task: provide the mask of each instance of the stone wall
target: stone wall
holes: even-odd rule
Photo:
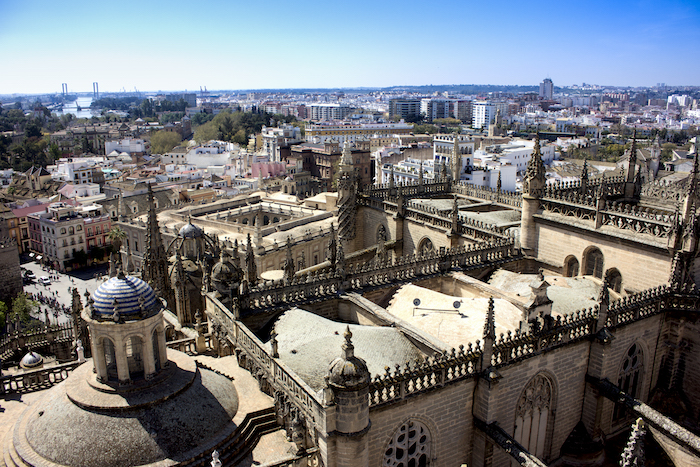
[[[370,450],[369,465],[376,466],[383,465],[384,455],[389,442],[402,424],[409,420],[419,421],[429,429],[431,437],[431,466],[440,467],[450,467],[457,466],[470,462],[473,428],[471,407],[475,381],[470,379],[436,390],[430,391],[399,403],[370,410],[371,429],[368,434]]]
[[[670,272],[671,258],[665,249],[632,242],[600,232],[589,231],[547,221],[543,219],[538,219],[536,224],[538,241],[536,258],[555,267],[561,267],[570,255],[575,256],[579,263],[579,274],[583,274],[587,249],[596,246],[604,255],[603,273],[612,267],[620,271],[622,278],[622,288],[630,290],[639,291],[654,287],[668,282]]]

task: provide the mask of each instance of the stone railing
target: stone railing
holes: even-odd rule
[[[198,353],[196,347],[196,337],[192,337],[166,342],[166,347],[170,349],[176,350],[190,355],[197,355]],[[207,350],[213,350],[210,334],[205,334],[205,343]]]
[[[483,346],[478,339],[475,345],[468,344],[466,352],[463,346],[448,353],[435,355],[422,362],[413,364],[409,363],[402,369],[398,364],[394,371],[387,367],[385,374],[374,376],[370,386],[370,406],[375,407],[398,402],[413,395],[456,381],[474,376],[478,373]],[[491,365],[497,368],[506,366],[573,342],[588,340],[598,332],[597,325],[599,310],[598,306],[555,318],[543,328],[529,333],[514,332],[503,333],[494,341]],[[613,329],[644,319],[667,310],[678,311],[695,311],[700,309],[700,294],[695,290],[673,291],[667,286],[660,286],[620,299],[609,306],[607,314],[606,327]]]
[[[674,214],[667,210],[636,206],[631,204],[607,201],[600,213],[600,226],[611,226],[619,229],[632,231],[636,233],[642,233],[661,238],[667,238],[672,231]],[[595,221],[598,212],[593,197],[581,195],[573,192],[566,194],[559,193],[556,198],[544,198],[539,201],[545,211],[586,220]]]
[[[78,367],[82,363],[74,361],[47,368],[43,368],[24,372],[20,374],[8,375],[0,377],[0,393],[4,394],[15,393],[24,393],[39,390],[46,389],[66,379],[71,371]]]
[[[446,180],[427,182],[422,184],[417,183],[410,184],[404,183],[396,183],[394,187],[390,187],[390,184],[373,185],[360,192],[360,195],[370,198],[386,200],[394,199],[400,196],[408,199],[439,194],[448,194],[451,192],[450,187],[450,182]]]
[[[489,187],[483,187],[471,184],[464,181],[461,181],[453,185],[454,192],[458,193],[470,198],[480,199],[486,201],[490,201],[499,204],[507,205],[516,208],[521,208],[522,204],[521,194],[517,193],[494,189]]]
[[[505,238],[490,243],[450,249],[442,248],[422,256],[410,255],[389,260],[383,263],[373,262],[355,266],[350,265],[344,273],[337,270],[295,277],[291,282],[278,281],[262,284],[251,290],[248,296],[244,298],[242,305],[245,313],[269,312],[280,307],[287,307],[297,304],[309,303],[335,296],[342,290],[347,291],[369,289],[391,284],[413,281],[420,277],[431,276],[452,269],[472,269],[491,265],[516,258],[517,254],[514,250],[515,241],[511,238]]]
[[[60,342],[73,339],[74,335],[73,326],[69,323],[58,325],[54,325],[47,327],[44,326],[16,332],[3,336],[0,342],[0,357],[3,361],[7,359],[9,355],[20,349],[31,349],[45,346],[55,342]]]
[[[462,345],[458,350],[453,349],[448,353],[435,355],[422,362],[411,364],[407,363],[402,369],[398,364],[393,372],[387,367],[384,375],[375,376],[369,386],[369,403],[372,408],[401,401],[410,396],[419,393],[470,377],[474,376],[478,370],[478,363],[481,356],[481,352],[478,341],[474,349],[470,343],[466,351]]]
[[[421,223],[431,225],[448,231],[452,228],[451,213],[449,210],[439,210],[433,207],[411,202],[407,205],[405,212],[405,218],[413,219]],[[493,225],[465,216],[458,216],[458,233],[482,241],[491,241],[508,237],[505,233],[505,228],[499,228]]]
[[[674,205],[678,202],[682,200],[686,193],[687,188],[685,186],[678,184],[672,184],[661,181],[648,182],[642,186],[641,195],[658,200],[660,200],[670,205]]]
[[[658,237],[665,238],[669,236],[673,228],[673,215],[670,211],[639,207],[633,205],[620,203],[611,203],[607,202],[602,213],[602,225],[607,225],[625,230],[630,230],[636,233],[644,233]]]
[[[560,181],[549,183],[545,186],[543,198],[561,199],[569,194],[578,194],[587,197],[591,197],[595,198],[598,188],[602,181],[602,177],[587,181],[585,193],[582,192],[582,180],[568,181]],[[625,177],[618,174],[617,176],[605,177],[606,190],[606,194],[611,197],[619,196],[624,194]]]

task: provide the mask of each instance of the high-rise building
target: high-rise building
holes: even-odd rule
[[[389,113],[390,117],[399,116],[403,119],[406,119],[412,116],[420,116],[421,110],[421,99],[412,99],[398,98],[396,99],[391,99],[389,103]]]
[[[472,128],[479,129],[487,128],[494,120],[496,112],[496,106],[492,103],[488,101],[474,101],[472,105]]]
[[[549,78],[545,78],[543,82],[540,85],[539,93],[539,97],[546,100],[551,100],[553,97],[553,81]]]
[[[420,109],[421,113],[425,115],[425,119],[427,122],[431,122],[436,119],[450,118],[450,100],[439,98],[427,98],[421,100]]]

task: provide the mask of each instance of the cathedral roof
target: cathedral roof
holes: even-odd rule
[[[121,274],[110,279],[99,286],[93,295],[94,302],[93,307],[95,315],[105,318],[111,317],[116,310],[123,319],[137,319],[141,317],[149,316],[160,309],[160,304],[152,288],[144,281],[136,277]]]

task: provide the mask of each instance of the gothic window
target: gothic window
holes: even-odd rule
[[[429,238],[425,237],[419,244],[418,253],[421,256],[423,256],[433,252],[434,250],[434,246],[432,242]]]
[[[553,390],[551,381],[540,373],[532,379],[522,392],[516,408],[515,430],[514,438],[530,452],[540,458],[544,458],[547,434],[553,403]]]
[[[579,263],[575,256],[569,256],[565,262],[564,269],[564,273],[565,277],[576,277],[579,272]]]
[[[426,426],[417,421],[410,420],[405,423],[396,431],[385,452],[383,464],[383,467],[424,467],[430,464],[430,445],[431,439],[430,434]]]
[[[602,252],[597,248],[591,248],[587,253],[585,257],[585,275],[590,275],[600,279],[602,279],[603,263],[604,260]]]
[[[605,275],[608,281],[609,287],[615,291],[619,293],[621,290],[621,286],[622,280],[621,273],[616,268],[612,268],[607,270]]]
[[[643,357],[640,346],[634,343],[628,350],[624,358],[620,369],[618,383],[618,388],[633,398],[637,398],[640,394],[641,373],[643,366]],[[625,407],[621,404],[616,404],[613,413],[613,420],[616,421],[623,419],[626,415]]]

